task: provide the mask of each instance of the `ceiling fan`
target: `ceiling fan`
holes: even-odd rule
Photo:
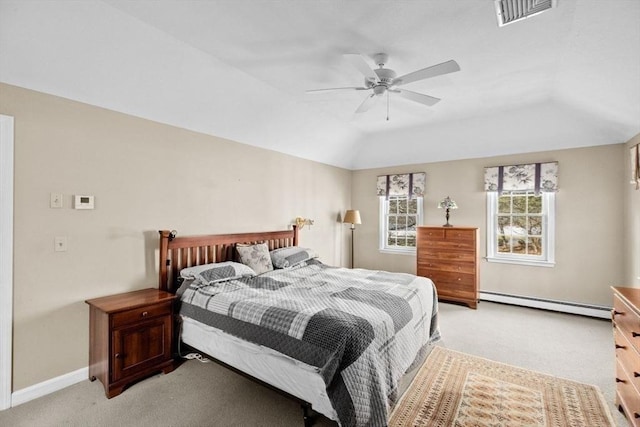
[[[371,91],[371,94],[367,96],[357,109],[356,113],[367,112],[382,95],[387,94],[387,120],[389,120],[388,112],[389,104],[389,93],[396,93],[405,98],[418,103],[429,106],[435,105],[441,99],[398,87],[413,82],[461,70],[456,61],[451,60],[406,74],[398,77],[395,71],[384,67],[388,59],[388,55],[384,53],[377,53],[372,58],[380,68],[374,70],[367,63],[363,56],[359,54],[345,54],[345,58],[359,71],[365,76],[363,87],[345,87],[307,90],[306,93],[316,93],[330,91],[350,90],[363,91]]]

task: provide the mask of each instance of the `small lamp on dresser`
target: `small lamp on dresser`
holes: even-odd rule
[[[445,209],[446,211],[446,224],[443,225],[443,227],[452,227],[453,225],[449,223],[450,211],[450,209],[457,209],[458,207],[455,201],[453,201],[448,195],[446,198],[441,201],[438,205],[439,210],[440,209]]]

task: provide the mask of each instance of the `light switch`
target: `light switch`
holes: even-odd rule
[[[62,208],[63,206],[63,195],[60,193],[50,193],[50,208]]]
[[[67,237],[65,236],[59,236],[54,238],[54,250],[57,252],[66,252],[68,248],[68,244]]]

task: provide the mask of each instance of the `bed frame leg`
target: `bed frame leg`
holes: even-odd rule
[[[302,404],[301,404],[303,411],[303,413],[304,427],[312,427],[315,421],[316,416],[309,403],[304,403]]]

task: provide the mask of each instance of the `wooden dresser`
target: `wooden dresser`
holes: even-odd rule
[[[619,409],[623,410],[630,423],[634,426],[640,426],[640,288],[613,287],[613,307],[612,314],[616,359],[616,403]]]
[[[479,272],[478,263],[478,229],[470,227],[437,227],[424,226],[418,227],[417,236],[417,275],[430,278],[435,284],[439,300],[465,303],[472,308],[477,309]]]
[[[167,373],[174,369],[173,352],[173,303],[176,296],[157,289],[152,288],[87,300],[90,307],[89,377],[92,382],[97,378],[103,383],[107,397],[110,398],[120,394],[127,385],[144,377],[160,371]]]

